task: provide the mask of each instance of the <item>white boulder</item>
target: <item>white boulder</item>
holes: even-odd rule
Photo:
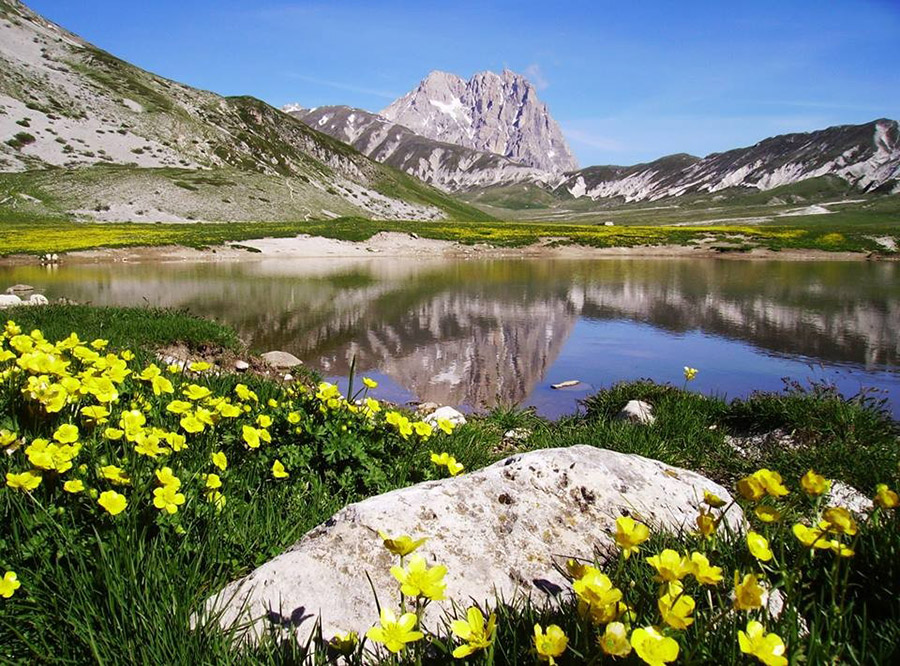
[[[463,609],[473,603],[492,604],[498,596],[508,600],[527,595],[538,604],[552,602],[557,595],[570,593],[570,585],[557,569],[569,557],[591,560],[614,552],[615,518],[625,514],[644,521],[656,530],[692,529],[705,489],[730,502],[728,490],[698,474],[649,459],[588,446],[541,450],[514,456],[476,472],[401,489],[348,506],[304,536],[297,544],[208,600],[206,607],[223,627],[250,620],[244,639],[253,641],[273,627],[292,632],[301,643],[307,640],[319,616],[325,640],[338,632],[355,631],[361,635],[377,621],[375,593],[382,606],[399,607],[399,586],[388,570],[398,559],[382,547],[379,530],[393,536],[429,537],[418,551],[432,565],[440,563],[447,567],[445,600],[429,604],[423,620],[426,627],[437,630],[441,617],[456,604]],[[726,516],[732,530],[739,531],[744,517],[736,505]]]
[[[12,294],[0,294],[0,308],[5,308],[18,306],[23,304],[22,300],[19,296]]]
[[[434,428],[436,428],[439,420],[448,420],[455,426],[460,426],[466,424],[467,420],[463,414],[457,410],[449,406],[443,406],[436,409],[426,416],[423,420]]]
[[[270,351],[262,354],[262,359],[271,367],[277,369],[289,369],[302,364],[301,360],[292,354],[282,351]]]

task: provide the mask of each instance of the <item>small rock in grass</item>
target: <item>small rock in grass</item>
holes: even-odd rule
[[[283,380],[286,382],[292,382],[294,379],[293,375],[289,373],[288,373],[283,376]]]
[[[831,506],[837,506],[842,507],[862,517],[866,517],[873,509],[873,501],[851,486],[840,481],[832,480],[830,489],[826,497],[827,503]]]
[[[432,402],[422,402],[416,406],[416,410],[415,410],[418,415],[427,415],[432,413],[439,408],[439,404]]]
[[[50,304],[48,300],[44,295],[40,294],[32,294],[25,304],[34,306],[35,305],[45,305]]]
[[[619,420],[628,421],[634,423],[649,425],[655,423],[655,417],[653,414],[653,407],[649,404],[643,401],[635,400],[630,400],[615,417]]]
[[[22,300],[19,296],[12,294],[0,294],[0,308],[15,307],[23,304]]]
[[[262,359],[270,366],[277,369],[289,369],[302,364],[301,360],[292,354],[282,351],[270,351],[262,354]]]
[[[237,360],[234,364],[234,370],[238,372],[245,372],[249,369],[250,365],[246,361],[242,360]]]
[[[532,433],[530,429],[522,427],[519,428],[511,429],[504,433],[503,439],[509,442],[523,442],[528,440]]]
[[[460,411],[448,406],[444,406],[437,409],[430,414],[426,416],[423,420],[434,428],[436,428],[439,420],[448,420],[455,426],[460,426],[466,424],[466,418]]]

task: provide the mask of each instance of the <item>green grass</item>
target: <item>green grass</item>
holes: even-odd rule
[[[48,339],[62,339],[74,330],[89,341],[96,338],[106,339],[115,347],[121,349],[132,347],[157,348],[180,343],[194,349],[210,347],[232,350],[240,349],[240,341],[232,328],[183,312],[162,309],[98,307],[83,305],[48,305],[37,308],[25,306],[6,310],[0,315],[0,320],[13,319],[26,331],[40,329]]]
[[[583,412],[552,422],[513,407],[499,408],[429,442],[403,441],[388,427],[372,425],[341,408],[320,413],[311,394],[286,395],[281,386],[247,375],[171,376],[175,382],[205,384],[217,395],[233,396],[240,380],[259,394],[249,414],[234,423],[252,422],[259,412],[273,415],[272,444],[249,452],[227,423],[190,438],[188,448],[161,460],[148,460],[101,437],[77,418],[75,405],[47,416],[18,389],[19,374],[4,373],[0,382],[0,426],[21,433],[28,441],[51,434],[60,422],[80,422],[85,446],[76,463],[87,467],[66,473],[104,489],[93,477],[95,465],[117,463],[133,475],[128,510],[116,517],[104,515],[88,497],[63,495],[51,474],[31,496],[0,486],[0,571],[16,570],[23,585],[11,599],[0,599],[0,662],[14,664],[299,664],[303,656],[298,646],[266,640],[257,648],[233,652],[229,635],[210,623],[188,630],[192,612],[225,584],[275,556],[348,502],[438,476],[429,462],[429,450],[449,451],[471,472],[514,452],[586,443],[694,469],[727,486],[764,465],[782,471],[793,493],[783,505],[785,512],[809,512],[809,503],[797,489],[796,478],[810,467],[871,494],[876,483],[900,484],[899,428],[880,403],[863,396],[846,399],[825,386],[761,394],[729,402],[671,386],[642,382],[619,383],[585,400]],[[807,562],[802,548],[787,535],[778,552],[779,562],[806,563],[797,573],[806,590],[796,603],[811,632],[800,635],[794,610],[765,624],[787,640],[793,658],[811,663],[891,663],[900,637],[900,531],[896,516],[881,529],[863,532],[850,567],[836,572],[848,579],[841,615],[831,612],[836,571],[828,551]],[[39,326],[50,340],[76,330],[82,339],[108,338],[111,348],[147,349],[176,340],[195,348],[211,344],[232,347],[237,339],[221,327],[176,313],[149,310],[61,307],[20,309],[11,314],[26,331]],[[560,624],[572,641],[560,664],[583,663],[595,650],[593,632],[568,600],[555,610],[517,603],[499,608],[499,631],[491,663],[476,655],[471,663],[532,664],[531,633],[534,622]],[[679,636],[683,663],[748,664],[737,652],[735,634],[747,617],[727,616],[711,627],[698,598],[698,623]],[[657,585],[640,555],[608,570],[641,617],[654,617]],[[172,465],[189,500],[176,515],[166,516],[152,508],[153,468]],[[155,396],[133,375],[119,385],[123,410],[146,400],[148,420],[177,430],[177,421],[163,409],[172,396]],[[795,433],[796,448],[763,449],[747,460],[735,454],[724,438],[776,429]],[[212,472],[209,453],[226,450],[230,464],[221,477],[228,501],[220,513],[202,500],[200,473]],[[727,574],[755,566],[741,541],[721,540],[709,555]],[[620,422],[613,417],[630,398],[652,402],[658,420],[652,428]],[[665,547],[706,549],[697,536],[656,534],[642,548],[642,556]],[[402,663],[451,663],[446,633]],[[503,433],[512,428],[529,428],[530,437],[513,448],[502,446]],[[0,472],[23,470],[24,454],[0,455]],[[289,479],[275,482],[269,470],[276,457],[292,472]],[[728,583],[710,591],[715,602],[727,605]],[[302,413],[298,430],[284,419],[291,408]]]

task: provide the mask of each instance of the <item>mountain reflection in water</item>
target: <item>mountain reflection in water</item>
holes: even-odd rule
[[[147,304],[181,308],[231,324],[255,350],[285,349],[328,376],[346,376],[355,357],[358,372],[376,372],[423,400],[474,407],[523,402],[546,384],[564,347],[574,372],[598,367],[596,355],[606,333],[620,335],[620,344],[606,351],[628,356],[633,375],[673,380],[686,362],[703,367],[704,345],[729,343],[747,354],[745,373],[745,383],[696,386],[710,391],[749,392],[763,358],[780,358],[787,364],[770,368],[794,376],[808,364],[854,372],[854,383],[884,387],[896,403],[900,349],[900,263],[800,262],[650,259],[464,261],[460,260],[369,258],[365,259],[269,259],[228,263],[64,265],[52,273],[36,267],[2,267],[6,284],[31,283],[51,298],[62,296],[96,304]],[[576,376],[598,386],[618,377]],[[659,344],[690,339],[690,349]],[[578,322],[591,324],[582,335],[572,336]],[[678,357],[661,359],[657,351],[664,346]],[[635,349],[628,349],[628,339],[633,331]]]

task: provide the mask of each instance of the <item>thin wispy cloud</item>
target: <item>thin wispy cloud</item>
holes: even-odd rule
[[[562,129],[564,136],[571,142],[606,151],[617,152],[626,150],[626,146],[622,142],[612,138],[581,129],[563,126]]]
[[[338,81],[327,80],[300,74],[293,72],[288,72],[284,74],[289,78],[313,84],[356,93],[380,97],[381,98],[393,100],[401,96],[399,94],[389,91],[359,86]]]
[[[550,85],[539,64],[534,63],[525,68],[524,74],[535,87],[539,90],[544,90]]]

